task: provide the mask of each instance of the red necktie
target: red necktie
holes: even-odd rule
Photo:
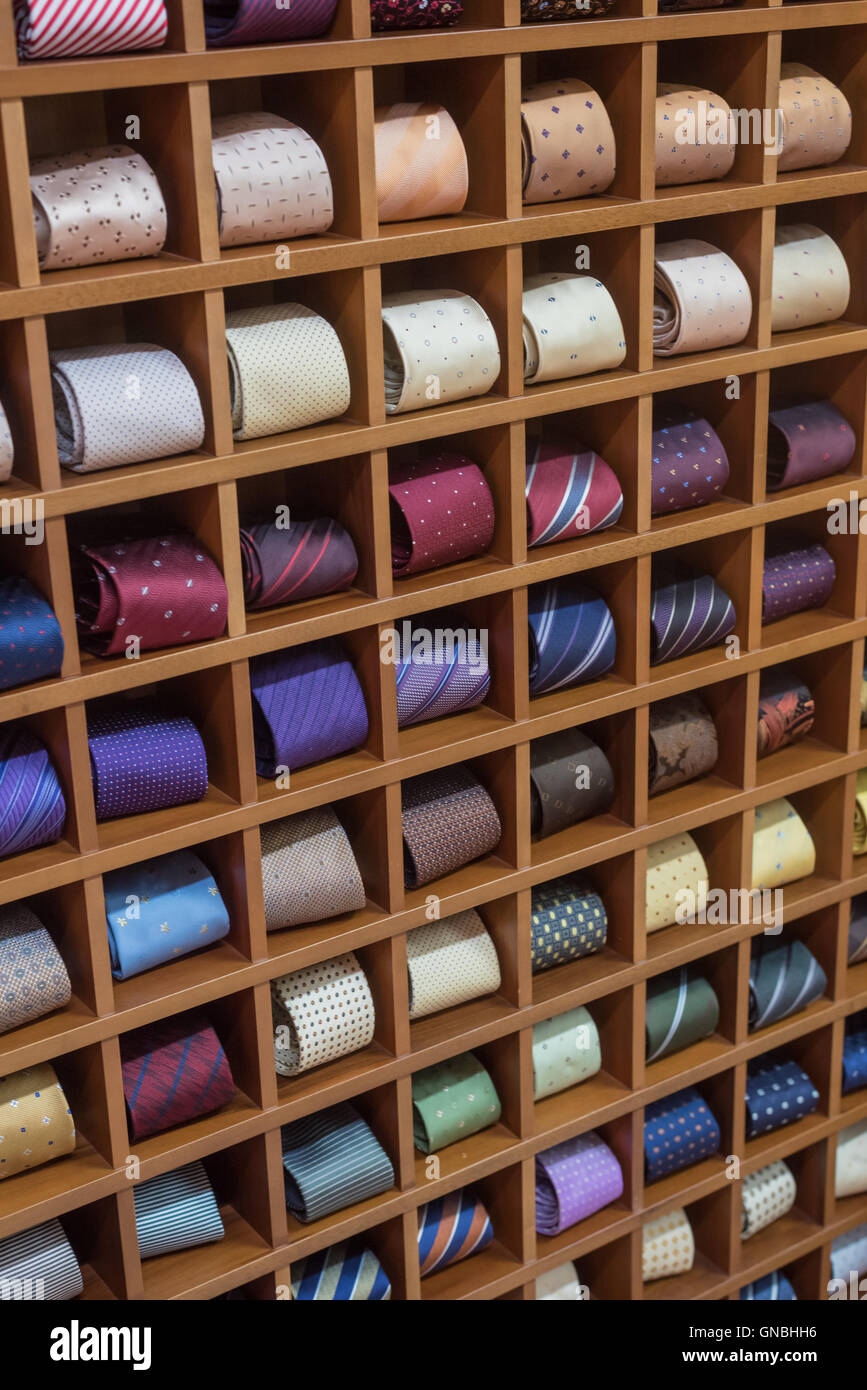
[[[124,1093],[129,1115],[130,1138],[138,1140],[211,1113],[230,1102],[235,1089],[230,1067],[216,1032],[203,1014],[189,1014],[162,1021],[121,1036],[120,1041]]]
[[[488,485],[480,468],[470,459],[460,454],[443,452],[417,461],[396,466],[390,470],[390,483],[393,573],[402,577],[460,561],[482,553],[489,547],[494,531],[494,504]]]

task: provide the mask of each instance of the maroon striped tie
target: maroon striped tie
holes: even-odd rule
[[[174,1017],[134,1031],[120,1038],[123,1086],[128,1111],[131,1139],[138,1140],[213,1112],[230,1102],[235,1089],[230,1068],[217,1034],[204,1015],[196,1013]]]

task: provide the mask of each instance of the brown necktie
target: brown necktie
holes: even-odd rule
[[[323,806],[263,825],[260,830],[266,930],[273,931],[319,921],[363,908],[366,900],[365,889],[346,832],[331,807]]]
[[[411,778],[402,784],[402,821],[406,887],[420,887],[492,851],[499,842],[502,832],[501,822],[491,797],[467,766],[458,765]]]
[[[376,182],[380,222],[385,223],[459,213],[466,203],[468,188],[467,156],[459,130],[449,113],[438,105],[421,103],[401,103],[375,108],[375,142]]]
[[[75,1149],[75,1128],[70,1109],[53,1067],[46,1062],[17,1072],[0,1079],[0,1178],[6,1178],[70,1153]]]
[[[650,708],[649,720],[650,730],[649,789],[651,796],[702,776],[713,768],[717,761],[719,751],[716,727],[708,709],[697,695],[686,693],[657,703]]]

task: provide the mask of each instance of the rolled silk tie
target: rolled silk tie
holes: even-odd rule
[[[535,1281],[535,1301],[581,1301],[582,1294],[575,1266],[571,1260],[537,1277]]]
[[[272,305],[232,311],[226,315],[226,339],[231,393],[233,434],[236,440],[247,440],[295,430],[344,415],[349,407],[351,391],[348,367],[340,339],[331,324],[313,310],[291,301]]]
[[[690,908],[694,914],[698,903],[707,893],[709,886],[708,868],[697,844],[689,832],[669,837],[648,847],[646,881],[646,931],[650,933],[675,924],[679,919],[679,911],[684,920],[688,920]]]
[[[608,920],[604,903],[586,879],[574,874],[532,887],[531,944],[532,972],[536,973],[601,950],[606,945]]]
[[[762,1277],[741,1289],[739,1296],[741,1301],[761,1300],[768,1301],[798,1301],[793,1287],[786,1275],[781,1271],[775,1271]]]
[[[809,876],[814,872],[816,860],[815,845],[805,824],[792,804],[784,797],[755,808],[752,861],[752,889],[773,889]]]
[[[53,1067],[47,1061],[0,1078],[0,1179],[8,1178],[72,1153],[76,1143],[76,1132],[71,1110]]]
[[[494,537],[495,515],[493,498],[482,470],[470,459],[460,454],[442,452],[412,462],[390,466],[389,472],[392,566],[394,576],[404,577],[467,559],[487,551]]]
[[[0,732],[0,858],[55,842],[61,838],[66,816],[66,804],[57,774],[44,746],[23,726],[6,725]]]
[[[79,1265],[60,1222],[54,1217],[42,1224],[0,1240],[0,1301],[24,1300],[34,1288],[40,1301],[65,1301],[77,1299],[83,1290],[83,1281]]]
[[[466,1053],[415,1073],[412,1078],[413,1128],[415,1147],[423,1153],[432,1154],[497,1123],[501,1115],[501,1104],[491,1076],[473,1053]]]
[[[762,584],[762,623],[773,622],[797,612],[825,606],[832,593],[836,577],[836,569],[833,558],[825,548],[817,543],[792,547],[792,541],[779,538],[768,543],[764,562]]]
[[[225,1232],[214,1192],[203,1164],[197,1160],[186,1166],[145,1181],[133,1188],[136,1227],[140,1257],[146,1259],[221,1240]]]
[[[112,973],[115,979],[123,980],[223,939],[230,930],[230,918],[216,882],[206,866],[193,851],[184,849],[102,875]]]
[[[867,725],[867,667],[862,674],[860,697],[860,727]]]
[[[645,1181],[650,1183],[698,1163],[718,1153],[721,1143],[721,1127],[696,1087],[688,1087],[672,1095],[650,1103],[645,1107],[643,1133]]]
[[[337,1244],[291,1264],[291,1293],[294,1301],[386,1301],[391,1299],[392,1291],[390,1282],[376,1255],[365,1245],[362,1237],[357,1237],[350,1241]]]
[[[626,343],[620,315],[610,293],[600,281],[589,275],[569,275],[554,272],[530,276],[525,279],[522,302],[523,324],[524,378],[526,385],[598,372],[619,366],[626,356]]]
[[[867,1121],[863,1120],[840,1131],[837,1137],[835,1172],[835,1195],[838,1199],[867,1192]]]
[[[794,1205],[797,1190],[795,1178],[788,1166],[782,1161],[776,1161],[745,1176],[741,1184],[742,1212],[741,1235],[742,1241],[750,1238],[789,1212]]]
[[[162,193],[155,173],[143,157],[127,145],[115,145],[30,161],[30,178],[34,226],[40,270],[49,271],[158,255],[166,244],[167,218]]]
[[[338,0],[293,0],[290,6],[276,7],[272,0],[204,0],[206,37],[208,48],[240,44],[278,41],[283,42],[320,36],[329,28],[337,8]]]
[[[863,1223],[838,1237],[832,1242],[830,1254],[831,1269],[833,1277],[841,1279],[848,1285],[853,1271],[857,1278],[867,1270],[867,1223]]]
[[[605,191],[614,180],[616,161],[615,134],[603,101],[591,86],[576,77],[532,84],[523,90],[521,106],[523,202],[527,204],[576,199]]]
[[[725,252],[705,241],[688,238],[665,243],[657,243],[655,255],[653,345],[656,355],[666,356],[705,351],[742,342],[748,331],[752,315],[752,299],[749,285],[737,265]]]
[[[590,681],[604,674],[613,667],[616,656],[616,635],[613,617],[604,599],[593,589],[576,578],[569,576],[529,587],[530,694],[536,695]]]
[[[812,694],[793,669],[785,667],[776,667],[762,671],[760,677],[757,741],[757,756],[761,758],[807,736],[813,726],[815,715],[815,704]]]
[[[521,0],[521,12],[522,22],[540,22],[556,20],[575,20],[603,15],[614,8],[616,0]]]
[[[275,1032],[275,1068],[280,1075],[293,1076],[367,1047],[374,1037],[375,1007],[368,982],[353,951],[279,977],[271,982],[272,1016]]]
[[[405,884],[408,888],[418,888],[494,851],[502,835],[502,825],[494,803],[487,791],[468,767],[460,764],[408,779],[402,783],[402,831],[404,850]]]
[[[867,959],[867,894],[862,894],[854,897],[851,902],[851,911],[848,937],[847,954],[847,964],[851,965]]]
[[[731,109],[723,97],[707,89],[685,87],[678,82],[659,82],[657,86],[655,114],[656,128],[655,161],[656,187],[664,187],[725,178],[734,164],[736,145],[731,132]]]
[[[817,1110],[820,1097],[810,1078],[797,1063],[778,1054],[768,1054],[748,1063],[745,1098],[746,1110],[746,1138],[753,1139],[798,1121]]]
[[[376,182],[379,222],[386,223],[457,214],[463,210],[468,196],[468,167],[466,151],[458,128],[448,111],[435,103],[406,102],[375,108],[374,116]]]
[[[368,738],[368,718],[364,696],[352,663],[337,640],[325,640],[253,658],[250,663],[257,773],[263,777],[274,777],[281,766],[294,770],[356,748]]]
[[[770,411],[767,446],[767,489],[773,491],[813,481],[845,470],[853,458],[856,446],[855,434],[850,424],[831,402],[820,400],[779,407]]]
[[[710,712],[698,695],[687,692],[652,705],[649,711],[649,794],[653,796],[707,774],[717,763],[719,752],[717,730]]]
[[[707,979],[684,968],[650,979],[647,984],[646,1019],[646,1062],[654,1062],[692,1045],[714,1033],[719,1021],[720,1012],[718,997]]]
[[[59,623],[52,609],[43,597],[25,578],[9,576],[0,580],[0,691],[59,675],[64,655],[64,643]]]
[[[723,641],[736,625],[736,614],[733,602],[712,576],[689,571],[679,564],[663,557],[653,568],[651,600],[651,665],[666,662],[702,651]]]
[[[614,525],[622,514],[623,494],[619,480],[606,461],[594,452],[561,439],[528,439],[526,449],[526,495],[528,528],[527,543],[530,548],[581,537]]]
[[[688,1272],[692,1269],[695,1257],[695,1241],[691,1225],[684,1209],[679,1208],[652,1219],[642,1226],[642,1279],[644,1283]]]
[[[333,199],[331,179],[324,155],[315,140],[300,127],[285,118],[266,112],[253,112],[212,118],[212,155],[217,194],[220,242],[222,248],[311,236],[327,231],[333,223]]]
[[[497,992],[501,984],[501,974],[495,945],[477,911],[470,909],[438,921],[426,923],[407,933],[406,944],[410,1020],[415,1020],[479,997]]]
[[[658,0],[658,8],[660,13],[694,10],[699,10],[719,8],[736,4],[739,0]]]
[[[14,446],[7,416],[0,402],[0,483],[8,481],[11,475],[14,458]]]
[[[97,821],[142,813],[198,801],[206,795],[208,787],[207,756],[202,738],[192,721],[187,716],[162,714],[157,709],[136,703],[125,709],[123,705],[93,708],[87,711],[87,732]]]
[[[531,831],[534,835],[546,837],[590,817],[604,813],[611,806],[615,791],[614,772],[603,750],[580,729],[567,729],[530,742]]]
[[[371,1129],[351,1103],[343,1102],[285,1125],[280,1129],[286,1206],[296,1219],[305,1223],[316,1221],[344,1208],[381,1194],[394,1186],[395,1176],[391,1162]]]
[[[421,1278],[478,1253],[493,1241],[493,1229],[489,1215],[482,1202],[470,1190],[464,1189],[433,1201],[418,1209],[418,1246]]]
[[[248,610],[265,609],[345,590],[351,587],[358,570],[358,557],[352,537],[338,521],[329,517],[308,519],[291,519],[285,528],[273,520],[251,521],[240,526],[240,537],[245,603]]]
[[[457,24],[463,12],[463,0],[370,0],[371,24],[373,32],[385,30],[409,28],[432,28],[450,27]]]
[[[617,1200],[623,1194],[624,1182],[621,1166],[611,1149],[597,1134],[591,1132],[564,1141],[538,1153],[535,1159],[535,1189],[536,1231],[547,1236],[556,1235]]]
[[[836,163],[848,149],[852,133],[852,113],[848,102],[840,88],[805,64],[798,62],[783,62],[781,66],[778,105],[782,113],[782,142],[777,161],[777,172],[814,168]]]
[[[167,1019],[120,1035],[120,1050],[123,1087],[131,1140],[137,1141],[213,1113],[228,1104],[236,1092],[231,1070],[219,1037],[204,1014],[195,1013]]]
[[[857,772],[854,814],[853,853],[857,856],[867,852],[867,769],[862,769]]]
[[[668,406],[657,406],[654,411],[654,426],[651,445],[651,514],[656,516],[707,505],[718,498],[729,480],[729,461],[721,440],[709,422],[682,404],[673,403]]]
[[[810,224],[792,224],[776,226],[773,260],[771,303],[771,327],[773,332],[790,331],[838,319],[846,312],[850,296],[850,279],[847,264],[838,246],[823,230]]]
[[[579,1006],[571,1010],[542,1021],[533,1027],[532,1046],[534,1081],[534,1101],[542,1100],[584,1081],[601,1070],[602,1062],[600,1034],[591,1015],[585,1007]]]
[[[22,1026],[67,1005],[71,998],[71,984],[65,964],[52,937],[25,902],[0,907],[0,1034]]]
[[[763,935],[753,940],[749,985],[749,1029],[754,1032],[804,1009],[823,995],[827,985],[827,978],[822,967],[804,943],[797,939],[787,942]]]
[[[278,821],[265,822],[260,828],[262,875],[266,930],[270,932],[324,920],[363,909],[367,903],[364,884],[346,831],[331,807],[322,805]]]
[[[391,415],[484,395],[494,387],[500,372],[501,358],[496,333],[487,313],[475,299],[457,290],[408,290],[382,296],[382,308],[386,411]]]
[[[848,1094],[867,1085],[867,1016],[862,1014],[846,1021],[846,1032],[844,1037],[842,1065],[842,1094]]]
[[[168,21],[164,0],[118,0],[107,17],[105,9],[89,0],[14,0],[14,15],[19,58],[32,60],[158,48],[165,43]]]
[[[410,640],[404,641],[398,632],[395,655],[395,677],[398,723],[399,728],[475,708],[485,700],[490,688],[491,677],[485,640],[481,638],[478,630],[467,625],[460,614],[440,611],[436,614],[409,621]],[[417,629],[412,625],[416,620],[422,625]]]

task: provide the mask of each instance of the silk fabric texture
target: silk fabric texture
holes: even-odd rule
[[[8,1178],[72,1153],[75,1148],[76,1132],[71,1110],[53,1067],[46,1062],[0,1077],[0,1179]]]
[[[135,1142],[223,1109],[232,1099],[236,1090],[231,1070],[219,1037],[205,1015],[200,1012],[167,1019],[121,1035],[120,1046],[122,1081],[127,1110],[130,1139]]]
[[[842,1130],[837,1135],[835,1170],[835,1195],[838,1199],[867,1192],[867,1121],[862,1120]]]
[[[714,1033],[720,1018],[719,1001],[711,984],[694,970],[684,967],[679,970],[651,978],[647,985],[646,1014],[646,1061],[650,1063],[659,1060],[694,1044]]]
[[[546,837],[583,820],[606,812],[613,802],[615,790],[615,774],[603,750],[580,729],[567,729],[532,741],[530,747],[531,830],[534,835]]]
[[[422,925],[407,933],[406,944],[410,1020],[415,1020],[478,997],[494,993],[500,988],[501,976],[497,952],[493,941],[477,911],[469,909],[460,913]]]
[[[852,1272],[859,1276],[867,1272],[867,1222],[851,1229],[835,1239],[831,1246],[830,1258],[832,1277],[841,1278],[848,1284]]]
[[[351,393],[348,367],[340,339],[331,324],[315,311],[293,301],[232,311],[226,315],[226,335],[234,439],[243,441],[299,429],[341,416],[348,410]]]
[[[779,798],[756,808],[753,837],[751,888],[756,889],[773,889],[809,876],[814,872],[816,860],[815,845],[805,824],[792,804],[785,798]]]
[[[56,842],[61,837],[66,817],[66,804],[58,776],[48,753],[40,741],[23,726],[5,725],[0,731],[0,857]]]
[[[502,826],[495,806],[487,791],[467,766],[457,765],[408,779],[401,784],[405,879],[406,887],[418,888],[494,850],[502,836]]]
[[[753,942],[749,986],[749,1029],[754,1032],[804,1009],[823,995],[827,985],[825,972],[808,947],[801,940],[782,941],[778,938],[762,935]]]
[[[794,1205],[797,1193],[796,1181],[790,1168],[783,1161],[777,1161],[744,1176],[741,1183],[742,1218],[741,1235],[742,1241],[750,1238],[789,1212]]]
[[[771,302],[771,328],[773,332],[791,331],[838,319],[846,312],[850,295],[850,279],[847,264],[840,249],[828,234],[811,224],[792,224],[776,226],[773,259]]]
[[[103,54],[114,52],[159,48],[165,43],[168,23],[164,0],[118,0],[107,18],[105,8],[88,0],[14,0],[14,16],[19,57],[29,60]]]
[[[395,576],[402,578],[470,558],[487,550],[494,536],[495,512],[493,497],[484,474],[478,464],[461,454],[442,451],[413,461],[392,465],[389,470],[389,493],[391,528],[392,569]]]
[[[531,898],[531,948],[532,970],[534,974],[599,951],[606,945],[608,920],[604,902],[588,880],[576,874],[533,886]]]
[[[545,272],[525,278],[522,303],[523,323],[524,381],[529,385],[607,370],[619,366],[627,355],[624,329],[615,303],[606,287],[593,276]]]
[[[367,1123],[350,1102],[341,1103],[284,1125],[280,1130],[286,1206],[297,1220],[306,1224],[383,1193],[394,1187],[395,1175],[390,1159]]]
[[[820,1101],[819,1093],[807,1073],[794,1061],[779,1054],[769,1054],[755,1059],[748,1064],[745,1098],[746,1120],[746,1138],[752,1139],[798,1121],[816,1110]]]
[[[83,1292],[83,1281],[79,1265],[61,1224],[55,1217],[44,1223],[0,1240],[0,1301],[20,1300],[34,1283],[40,1288],[43,1301],[64,1301],[76,1299]]]
[[[15,453],[13,441],[9,425],[8,419],[1,403],[0,404],[0,483],[8,481],[11,476]]]
[[[614,9],[617,0],[521,0],[521,12],[522,22],[539,22],[557,20],[575,20],[603,15]]]
[[[260,776],[273,777],[280,766],[293,770],[351,750],[364,742],[368,732],[368,718],[364,696],[352,663],[336,640],[325,640],[253,658],[250,665],[257,770]]]
[[[695,1257],[695,1243],[693,1231],[685,1210],[679,1208],[647,1221],[642,1228],[642,1278],[644,1283],[688,1272],[692,1269]]]
[[[571,1010],[540,1022],[533,1027],[532,1048],[534,1079],[534,1101],[545,1099],[587,1079],[600,1071],[602,1066],[601,1040],[596,1024],[588,1010],[581,1005]]]
[[[815,704],[812,694],[793,669],[785,667],[762,670],[760,677],[757,741],[757,756],[761,758],[806,736],[813,726],[815,715]]]
[[[45,598],[25,579],[15,575],[0,579],[0,691],[61,674],[64,651],[64,643],[59,622]]]
[[[353,951],[279,977],[271,982],[272,1015],[275,1032],[275,1067],[280,1076],[293,1076],[368,1046],[374,1037],[375,1007],[368,982]]]
[[[683,404],[655,406],[651,450],[651,516],[665,515],[694,507],[708,505],[722,493],[729,479],[729,463],[725,448],[711,424]]]
[[[535,1301],[581,1301],[582,1293],[574,1263],[568,1261],[546,1272],[536,1278],[534,1287]]]
[[[332,918],[363,909],[366,903],[364,884],[346,831],[332,808],[323,805],[284,819],[264,823],[260,829],[263,892],[266,930],[271,932]]]
[[[614,130],[604,104],[596,91],[579,78],[566,78],[529,85],[521,94],[523,203],[532,204],[580,198],[605,191],[614,180],[616,161]]]
[[[489,1215],[481,1200],[470,1190],[464,1189],[433,1201],[418,1209],[418,1245],[420,1276],[424,1278],[449,1265],[477,1254],[492,1242],[494,1233]]]
[[[373,32],[407,28],[434,28],[451,27],[457,24],[464,10],[463,0],[370,0],[371,24]]]
[[[623,1194],[624,1182],[621,1166],[611,1149],[597,1134],[591,1132],[564,1141],[538,1153],[535,1159],[535,1203],[537,1232],[549,1236],[557,1235],[617,1200]]]
[[[730,126],[731,110],[724,98],[706,89],[685,87],[678,82],[659,82],[657,86],[655,113],[656,129],[656,187],[664,187],[725,178],[734,164],[736,145],[731,139]],[[725,138],[717,138],[724,130]]]
[[[160,713],[157,708],[138,702],[128,705],[112,704],[87,710],[87,732],[97,821],[148,812],[201,800],[208,791],[208,770],[205,746],[193,722],[185,716]]]
[[[376,108],[374,114],[376,185],[379,221],[383,224],[438,216],[455,215],[463,211],[468,195],[468,167],[466,151],[458,127],[446,109],[434,103],[406,102]]]
[[[204,0],[206,36],[208,47],[275,41],[283,42],[320,36],[329,28],[337,7],[337,0],[293,0],[290,6],[276,7],[272,0]]]
[[[852,113],[848,101],[838,86],[805,64],[798,62],[783,62],[781,66],[778,105],[782,113],[782,145],[777,158],[777,173],[827,166],[839,160],[849,147],[852,131]]]
[[[501,1103],[491,1076],[477,1057],[469,1052],[415,1072],[412,1078],[412,1095],[415,1147],[425,1154],[435,1153],[498,1122],[502,1111]]]
[[[657,243],[655,254],[653,341],[655,355],[667,356],[706,351],[742,342],[748,331],[752,315],[752,299],[749,285],[737,265],[725,252],[705,241],[688,238],[669,242]]]
[[[40,270],[49,271],[158,255],[166,244],[167,220],[163,197],[155,172],[141,154],[125,145],[114,145],[32,160],[29,168],[35,233]]]
[[[843,1043],[842,1076],[841,1091],[846,1095],[867,1085],[867,1015],[862,1014],[847,1019]]]
[[[654,796],[705,775],[716,765],[720,753],[716,727],[709,711],[698,695],[687,692],[652,705],[649,711],[649,795]]]
[[[467,624],[460,613],[440,612],[409,621],[412,629],[410,641],[405,642],[399,637],[394,650],[394,665],[398,727],[403,728],[421,722],[472,709],[484,702],[490,688],[491,678],[485,641],[480,638],[478,631]]]
[[[527,546],[531,548],[578,538],[615,525],[623,510],[623,492],[616,474],[601,456],[565,438],[528,439],[526,449]]]
[[[853,458],[856,446],[856,437],[851,425],[830,401],[819,400],[780,405],[769,412],[767,451],[767,487],[770,492],[805,483],[845,470]]]
[[[651,665],[667,662],[702,651],[723,641],[736,625],[736,613],[732,601],[713,576],[691,571],[663,556],[652,568],[651,613]]]
[[[689,833],[684,831],[648,846],[645,896],[646,900],[645,919],[647,932],[651,933],[675,924],[679,905],[690,902],[685,894],[692,894],[693,903],[705,894],[710,886],[707,866],[697,843]]]
[[[391,1299],[392,1290],[387,1274],[373,1251],[365,1245],[363,1237],[357,1237],[349,1241],[340,1243],[293,1263],[291,1267],[291,1293],[294,1301],[386,1301]]]
[[[0,906],[0,1034],[25,1025],[68,1004],[71,998],[71,983],[65,964],[51,935],[25,902]]]
[[[775,1271],[758,1279],[740,1290],[739,1298],[743,1301],[755,1300],[774,1301],[798,1301],[793,1287],[788,1278],[780,1271]]]
[[[487,394],[494,386],[500,373],[501,358],[496,333],[487,313],[474,298],[457,290],[407,290],[383,296],[382,305],[385,380],[385,407],[388,414],[401,413]]]
[[[604,599],[580,579],[569,576],[548,583],[531,586],[528,593],[530,657],[530,694],[537,695],[586,682],[605,674],[614,664],[616,656],[616,635],[613,617]]]
[[[123,980],[223,939],[230,930],[230,918],[216,881],[204,863],[193,851],[184,849],[135,865],[111,871],[103,875],[106,919],[112,972],[115,979]]]
[[[240,528],[245,604],[248,610],[261,610],[345,590],[351,587],[358,570],[358,556],[351,534],[337,521],[329,516],[309,519],[292,518],[284,528],[273,519],[243,523]]]
[[[252,112],[212,118],[212,155],[218,202],[220,244],[223,248],[316,235],[327,231],[333,223],[333,196],[331,180],[325,157],[315,140],[306,131],[289,120],[269,112]]]
[[[867,770],[862,769],[857,772],[854,812],[853,854],[858,856],[867,852]]]
[[[718,1152],[721,1142],[721,1129],[707,1103],[695,1087],[690,1087],[651,1103],[645,1107],[643,1133],[645,1180],[649,1183],[696,1164]]]
[[[766,549],[762,580],[762,623],[769,623],[807,609],[823,607],[831,597],[836,577],[836,569],[833,558],[823,546],[815,543],[798,544],[780,537],[769,541]]]
[[[203,1164],[197,1160],[188,1165],[140,1183],[133,1188],[136,1227],[140,1257],[146,1259],[217,1241],[224,1237],[225,1231],[214,1192]]]

